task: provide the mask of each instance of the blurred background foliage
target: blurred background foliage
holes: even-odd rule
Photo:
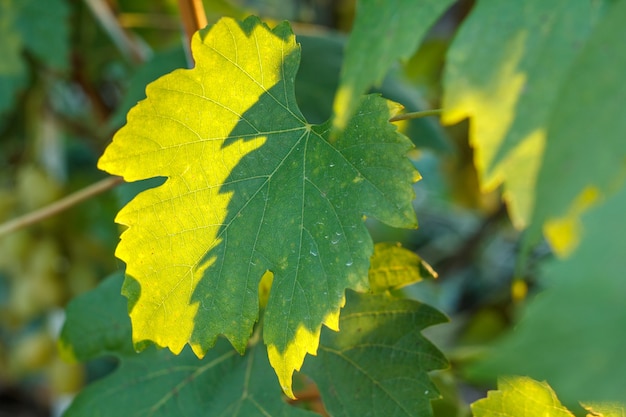
[[[143,97],[146,84],[173,69],[188,66],[176,0],[0,0],[0,223],[42,207],[106,177],[96,169],[96,162],[115,130],[124,124],[127,111]],[[445,398],[434,403],[436,416],[463,416],[469,413],[467,404],[484,395],[484,387],[475,387],[460,378],[458,372],[486,343],[510,325],[512,314],[534,281],[532,260],[526,277],[514,277],[515,261],[521,237],[510,224],[498,190],[486,195],[479,192],[465,123],[443,128],[434,117],[403,123],[400,128],[417,144],[411,157],[424,178],[416,186],[415,206],[420,224],[418,231],[395,230],[370,220],[368,224],[376,242],[398,242],[421,255],[439,274],[438,281],[426,281],[399,291],[437,307],[453,318],[451,324],[427,331],[429,337],[448,355],[453,368],[433,376]],[[67,301],[91,288],[109,274],[123,268],[113,255],[119,232],[113,220],[118,209],[142,188],[153,184],[125,185],[92,198],[60,214],[0,237],[0,416],[56,416],[74,393],[90,380],[110,370],[114,364],[102,361],[82,365],[65,363],[59,358],[55,344]],[[344,45],[355,14],[355,0],[204,0],[210,24],[222,16],[242,17],[253,13],[270,22],[291,21],[302,46],[302,61],[296,84],[299,105],[310,122],[321,122],[329,117],[341,65]],[[394,67],[377,91],[412,111],[440,108],[441,74],[446,51],[457,28],[472,7],[472,1],[459,1],[439,20],[413,58]],[[540,245],[533,253],[533,260],[550,256],[548,248]]]

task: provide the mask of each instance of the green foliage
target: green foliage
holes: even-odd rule
[[[573,413],[563,406],[550,386],[545,382],[539,382],[527,377],[510,376],[498,378],[498,391],[489,391],[487,398],[476,401],[471,406],[474,417],[529,417],[533,416],[556,417],[574,417]],[[597,416],[602,417],[622,417],[625,412],[624,406],[618,403],[581,403],[588,412],[587,417]]]
[[[583,242],[568,259],[546,265],[544,281],[548,287],[545,292],[528,304],[521,321],[514,332],[494,346],[482,362],[478,364],[474,372],[485,375],[506,374],[522,374],[549,381],[563,399],[569,401],[593,399],[597,400],[626,402],[623,386],[626,367],[621,358],[626,346],[626,336],[623,331],[626,325],[626,312],[623,307],[623,295],[626,291],[626,283],[622,274],[626,267],[626,260],[623,254],[623,244],[626,228],[622,222],[612,223],[606,219],[619,219],[626,206],[626,188],[622,188],[619,194],[606,201],[604,205],[590,211],[583,219]]]
[[[558,151],[565,152],[574,142],[568,137],[563,140],[550,136],[546,145],[546,136],[553,112],[558,108],[559,91],[565,90],[577,95],[586,93],[566,80],[568,73],[578,67],[574,64],[596,20],[601,2],[576,1],[574,6],[571,1],[546,2],[541,0],[519,2],[479,1],[457,35],[448,53],[444,77],[445,88],[443,122],[455,123],[467,117],[471,117],[470,140],[475,150],[475,162],[483,190],[492,190],[504,182],[503,193],[515,224],[522,228],[529,224],[535,205],[544,203],[534,190],[543,183],[537,179],[545,148],[558,147]],[[581,103],[576,97],[570,104],[575,107]],[[560,214],[561,207],[551,207]],[[590,119],[586,115],[581,121]]]
[[[626,206],[625,74],[626,2],[621,0],[496,1],[368,0],[330,2],[321,0],[206,2],[210,25],[195,34],[190,48],[179,41],[184,2],[165,0],[105,2],[0,0],[0,365],[0,398],[6,385],[61,398],[85,385],[82,370],[88,368],[89,384],[78,393],[66,416],[84,415],[399,416],[468,417],[468,399],[499,380],[499,388],[471,406],[474,416],[613,416],[624,416],[626,326],[622,215]],[[118,188],[119,205],[99,198],[48,220],[48,203],[100,176],[95,164],[112,131],[125,123],[99,160],[99,167],[130,182]],[[58,346],[66,365],[53,350],[54,309],[122,266],[110,256],[119,231],[111,219],[121,205],[116,221],[124,227],[116,254],[127,265],[96,289],[70,301]],[[39,223],[4,237],[16,222],[3,222],[44,205]],[[403,121],[398,112],[442,108],[443,127],[433,117]],[[257,17],[243,19],[244,11],[295,21],[296,38],[288,22],[267,26]],[[45,376],[32,374],[46,365]]]
[[[361,216],[373,216],[396,227],[415,227],[411,183],[419,177],[404,155],[412,144],[387,122],[398,107],[372,95],[364,99],[342,135],[331,144],[327,124],[312,126],[305,121],[296,106],[293,85],[300,54],[288,25],[280,25],[271,31],[253,17],[240,24],[226,18],[195,38],[192,45],[196,68],[167,75],[148,87],[148,98],[129,113],[128,124],[117,133],[98,166],[129,181],[159,176],[169,177],[163,186],[144,192],[118,213],[117,222],[129,226],[116,254],[127,263],[128,282],[124,291],[130,300],[134,342],[151,340],[178,353],[186,342],[202,357],[220,334],[225,334],[238,351],[243,352],[258,315],[259,303],[257,288],[266,269],[275,274],[264,318],[264,338],[271,361],[287,394],[291,395],[291,374],[300,367],[307,353],[315,353],[322,324],[335,328],[345,289],[367,289],[367,269],[373,246]]]
[[[143,415],[162,416],[186,415],[191,416],[277,416],[292,417],[317,415],[291,406],[282,401],[279,387],[275,384],[273,374],[258,335],[252,340],[244,358],[236,353],[225,340],[221,340],[200,362],[188,347],[178,355],[151,346],[140,353],[135,353],[130,342],[130,321],[126,312],[126,301],[120,294],[122,276],[114,276],[105,281],[101,286],[74,300],[68,308],[68,316],[61,338],[64,349],[75,352],[79,358],[84,360],[104,355],[115,355],[119,361],[119,366],[113,373],[84,389],[74,401],[64,416],[119,416],[121,411],[126,416],[139,416]]]
[[[575,417],[559,401],[550,386],[544,382],[539,382],[526,377],[501,377],[498,382],[498,390],[489,392],[487,398],[479,400],[472,404],[473,417],[530,417],[534,416],[557,417]]]
[[[359,2],[356,19],[346,49],[345,61],[342,67],[339,85],[333,106],[335,117],[334,126],[343,129],[347,126],[349,119],[356,110],[361,97],[372,85],[380,84],[386,73],[398,58],[408,58],[415,50],[430,27],[453,1],[449,0],[426,0],[422,1],[406,0],[364,0]]]
[[[24,51],[32,54],[50,68],[60,70],[67,69],[68,51],[68,18],[69,11],[64,0],[50,0],[44,9],[37,0],[2,0],[0,4],[0,50],[3,56],[0,62],[0,115],[11,108],[16,95],[26,84],[28,80],[28,70],[23,55]]]
[[[388,295],[365,295],[348,293],[346,307],[342,310],[338,333],[324,329],[317,356],[307,360],[302,370],[315,380],[321,392],[328,412],[334,416],[399,416],[432,415],[430,400],[439,398],[439,393],[428,377],[427,371],[445,368],[448,363],[441,353],[421,335],[421,330],[429,326],[445,322],[446,318],[441,313],[426,305],[410,300],[395,299]],[[410,373],[406,372],[407,367],[411,369]]]

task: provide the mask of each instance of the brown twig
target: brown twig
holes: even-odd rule
[[[414,112],[400,114],[393,117],[389,119],[389,122],[394,122],[422,118],[432,116],[436,116],[440,115],[443,111],[442,109],[432,109],[434,110],[429,110]]]
[[[202,0],[178,0],[179,8],[187,40],[186,44],[188,53],[188,60],[191,67],[193,64],[193,59],[190,52],[190,43],[193,36],[198,30],[205,27],[208,23]]]
[[[0,236],[5,235],[43,220],[58,214],[94,196],[113,188],[123,182],[122,177],[109,177],[63,198],[49,205],[35,211],[19,217],[0,225]]]

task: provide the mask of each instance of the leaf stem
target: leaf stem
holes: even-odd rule
[[[389,119],[389,122],[394,122],[422,118],[432,116],[436,116],[442,114],[443,109],[431,109],[433,110],[428,110],[415,112],[411,112],[397,115]]]
[[[123,182],[122,177],[109,177],[65,197],[47,206],[4,223],[0,225],[0,236],[2,236],[36,223],[60,213],[90,198],[115,187]]]

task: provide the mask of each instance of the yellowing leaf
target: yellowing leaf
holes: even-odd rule
[[[471,406],[474,417],[574,417],[574,415],[562,405],[549,385],[545,382],[539,382],[527,377],[501,377],[498,381],[498,391],[488,391],[488,397],[477,401]]]
[[[377,243],[374,250],[374,254],[371,259],[371,264],[369,272],[369,278],[371,290],[375,292],[381,292],[402,287],[408,285],[421,281],[426,276],[438,277],[436,272],[414,252],[404,248],[398,243]]]
[[[479,0],[471,14],[464,23],[448,53],[444,79],[445,89],[442,120],[446,123],[455,123],[470,117],[470,141],[475,150],[475,161],[482,189],[489,192],[503,183],[504,193],[513,222],[520,228],[528,226],[536,204],[544,202],[535,194],[545,149],[550,146],[563,150],[575,142],[569,137],[551,144],[554,139],[547,133],[550,120],[562,89],[566,88],[575,95],[580,92],[580,84],[564,82],[591,31],[599,11],[598,2],[563,0],[548,2],[540,0],[494,2]],[[571,97],[570,104],[577,107],[579,100]],[[555,187],[550,183],[551,191],[556,194]]]
[[[363,222],[363,215],[373,216],[395,227],[415,227],[412,184],[419,176],[405,156],[412,144],[387,121],[400,107],[373,95],[364,98],[341,136],[329,143],[330,124],[312,125],[306,122],[296,106],[293,83],[301,54],[288,24],[282,24],[271,30],[254,17],[239,23],[227,18],[193,36],[192,46],[196,67],[190,70],[178,70],[148,85],[146,98],[128,114],[128,124],[118,132],[100,160],[100,168],[131,181],[161,176],[168,178],[163,185],[141,193],[119,212],[116,221],[130,227],[123,233],[116,254],[127,263],[127,277],[123,291],[130,301],[134,343],[150,340],[177,353],[188,343],[196,354],[202,357],[223,333],[238,351],[243,352],[259,312],[259,282],[268,269],[274,275],[265,311],[263,338],[285,393],[291,394],[291,374],[302,365],[306,353],[316,353],[322,323],[335,329],[346,288],[367,289],[367,272],[373,244]]]

